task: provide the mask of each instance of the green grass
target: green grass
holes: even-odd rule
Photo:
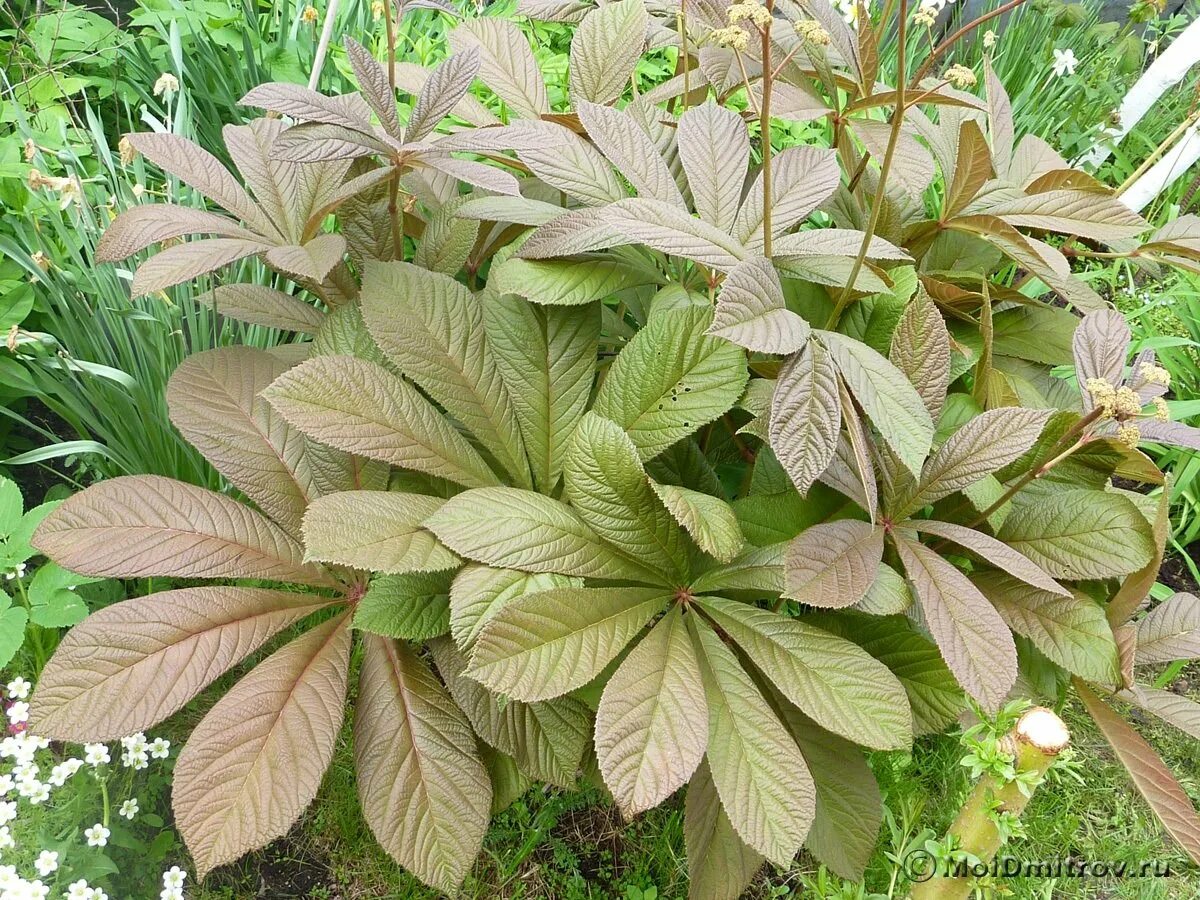
[[[682,793],[662,807],[626,824],[597,787],[571,795],[556,789],[534,788],[493,821],[483,851],[462,890],[462,898],[550,898],[554,900],[683,898],[687,893],[682,824]],[[1200,896],[1200,871],[1171,843],[1086,715],[1074,705],[1064,713],[1073,734],[1073,753],[1040,788],[1022,819],[1027,833],[1001,852],[1010,858],[1034,861],[1072,860],[1135,864],[1153,860],[1170,866],[1170,878],[1006,879],[989,896],[1029,900],[1126,897],[1130,900],[1170,900]],[[215,874],[188,895],[195,900],[238,900],[255,895],[276,898],[387,898],[391,900],[431,900],[439,896],[402,871],[376,844],[360,813],[354,781],[349,728],[345,728],[316,803],[287,838]],[[803,852],[789,872],[765,868],[745,896],[754,900],[785,896],[835,898],[906,896],[906,885],[888,856],[923,828],[942,835],[971,787],[967,771],[958,764],[963,749],[953,735],[922,738],[911,753],[875,753],[871,759],[896,828],[885,825],[865,878],[865,892],[818,872],[817,862]],[[1200,801],[1200,763],[1193,738],[1144,718],[1137,718],[1140,730],[1155,745],[1196,803]],[[1200,697],[1200,665],[1192,664],[1183,677],[1192,676],[1192,697]]]

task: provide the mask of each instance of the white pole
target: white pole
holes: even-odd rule
[[[1128,92],[1118,111],[1118,126],[1107,131],[1108,137],[1079,159],[1078,163],[1096,168],[1111,155],[1112,151],[1145,115],[1165,92],[1179,82],[1200,59],[1200,17],[1176,37],[1167,49],[1160,54]]]
[[[1168,151],[1160,160],[1120,195],[1120,200],[1135,212],[1140,211],[1179,178],[1187,172],[1190,167],[1200,159],[1200,121],[1188,129],[1173,148]]]
[[[330,0],[327,10],[308,85],[311,90],[316,90],[328,48],[331,39],[339,3],[339,0]]]

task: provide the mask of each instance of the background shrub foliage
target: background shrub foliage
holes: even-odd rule
[[[33,700],[33,730],[66,741],[107,741],[154,726],[277,635],[309,626],[246,674],[201,720],[174,771],[174,813],[201,875],[283,834],[312,800],[333,754],[354,673],[354,743],[362,811],[383,848],[428,884],[453,893],[473,862],[490,818],[536,781],[566,786],[596,776],[627,817],[658,805],[686,784],[685,829],[693,897],[736,897],[766,859],[785,866],[803,845],[835,872],[853,879],[871,856],[883,811],[861,749],[899,748],[950,723],[969,703],[995,714],[1008,696],[1077,693],[1171,834],[1200,860],[1200,821],[1170,772],[1103,698],[1114,693],[1172,721],[1180,698],[1136,684],[1136,666],[1187,656],[1200,602],[1179,594],[1131,625],[1164,556],[1166,504],[1142,492],[1164,480],[1138,442],[1200,447],[1200,433],[1167,418],[1167,379],[1148,350],[1128,363],[1129,328],[1070,267],[1088,256],[1197,267],[1200,221],[1190,215],[1155,230],[1034,135],[1017,141],[1005,88],[985,64],[981,100],[970,69],[940,71],[945,45],[912,62],[906,7],[856,31],[823,1],[685,5],[681,14],[629,0],[597,6],[548,1],[526,7],[532,17],[573,24],[568,105],[554,105],[522,31],[499,17],[463,20],[449,36],[453,54],[431,70],[345,42],[360,92],[330,97],[291,83],[262,84],[242,100],[268,115],[222,133],[236,175],[205,149],[169,133],[131,133],[122,148],[205,195],[226,214],[172,203],[138,204],[115,219],[95,253],[110,262],[168,244],[136,267],[134,294],[153,293],[255,257],[297,289],[229,282],[207,296],[220,315],[312,337],[269,350],[235,347],[196,353],[178,367],[167,390],[172,422],[246,500],[150,474],[110,478],[61,503],[35,532],[34,547],[83,575],[213,580],[107,606],[70,631],[44,670]],[[770,147],[770,124],[829,119],[833,146]],[[634,77],[640,58],[678,48],[676,72],[653,83]],[[879,45],[899,41],[894,85],[879,82]],[[477,79],[500,100],[498,117],[470,91]],[[1076,384],[1050,372],[1074,362]]]

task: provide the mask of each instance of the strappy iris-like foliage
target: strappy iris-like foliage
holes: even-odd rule
[[[166,249],[139,265],[133,290],[152,293],[252,255],[318,299],[258,285],[220,284],[211,299],[221,313],[312,337],[274,352],[232,347],[193,356],[176,371],[168,391],[172,421],[229,481],[229,495],[147,475],[104,481],[60,505],[36,532],[38,549],[88,575],[214,580],[116,604],[93,615],[64,638],[35,693],[33,729],[56,739],[108,740],[158,723],[238,664],[265,656],[200,721],[175,769],[175,815],[201,875],[283,834],[316,794],[354,690],[353,733],[362,811],[383,847],[424,882],[453,893],[479,851],[489,818],[537,781],[569,787],[594,774],[628,817],[658,805],[682,788],[692,897],[735,898],[765,860],[785,867],[803,845],[838,874],[858,876],[872,851],[883,812],[863,750],[897,748],[952,722],[968,701],[992,713],[1015,691],[1060,697],[1070,680],[1174,836],[1200,857],[1200,822],[1170,774],[1096,692],[1116,694],[1188,729],[1198,717],[1185,701],[1133,682],[1134,666],[1200,654],[1196,598],[1178,595],[1129,625],[1152,586],[1165,544],[1165,499],[1112,487],[1111,476],[1162,484],[1138,439],[1196,445],[1195,430],[1163,420],[1164,374],[1144,352],[1126,372],[1129,333],[1067,262],[1099,243],[1153,265],[1198,259],[1196,222],[1184,219],[1148,236],[1149,226],[1033,137],[1016,142],[1004,90],[987,70],[985,100],[920,75],[905,92],[878,84],[877,27],[854,33],[820,0],[775,3],[759,49],[714,45],[727,11],[701,2],[666,20],[636,1],[537,6],[537,16],[577,22],[565,110],[557,110],[520,29],[496,18],[466,20],[451,33],[452,55],[431,73],[346,43],[362,94],[331,98],[293,85],[263,85],[244,100],[275,115],[225,133],[244,186],[204,151],[169,135],[132,135],[133,148],[228,212],[145,205],[118,216],[100,250],[114,260],[186,234],[212,235]],[[832,148],[762,146],[768,105],[784,121],[834,120]],[[679,74],[624,97],[644,45],[678,48]],[[1010,276],[1014,265],[1087,317],[1040,300]],[[477,78],[500,100],[505,125],[470,90]],[[1074,363],[1082,393],[1049,370]],[[394,90],[414,95],[403,126]]]

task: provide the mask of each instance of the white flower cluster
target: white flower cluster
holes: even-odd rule
[[[32,684],[19,676],[8,683],[4,690],[10,729],[15,732],[0,740],[0,759],[9,762],[9,771],[0,773],[0,857],[17,846],[12,829],[20,814],[20,800],[35,806],[49,801],[53,789],[62,787],[85,766],[90,767],[95,777],[104,784],[109,774],[103,769],[113,762],[109,747],[101,743],[83,745],[83,758],[69,757],[54,763],[44,780],[39,752],[49,750],[48,739],[33,735],[26,728]],[[110,900],[105,891],[81,879],[54,889],[55,875],[60,869],[60,850],[41,849],[32,864],[38,877],[30,879],[23,878],[14,865],[0,865],[0,900],[39,900],[52,896],[72,900]],[[171,743],[163,738],[148,739],[143,732],[121,739],[121,764],[135,771],[148,768],[151,759],[168,759]],[[186,873],[176,865],[163,874],[162,900],[182,900]],[[83,829],[83,839],[88,847],[104,848],[112,834],[106,819]],[[121,802],[117,814],[131,821],[139,815],[141,805],[135,796]]]

